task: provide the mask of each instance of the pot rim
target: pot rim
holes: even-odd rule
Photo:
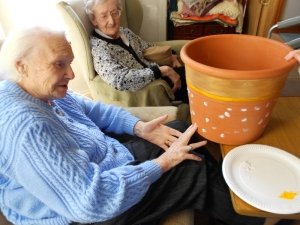
[[[278,41],[259,36],[240,34],[222,34],[218,35],[214,35],[202,37],[192,40],[185,44],[182,48],[180,52],[180,56],[185,65],[190,67],[195,70],[199,70],[201,67],[201,72],[214,76],[222,78],[231,78],[229,77],[235,78],[232,76],[233,72],[238,73],[244,75],[238,79],[247,79],[252,78],[250,79],[260,78],[263,72],[265,78],[279,76],[288,72],[289,72],[298,65],[298,60],[294,59],[285,63],[285,65],[270,69],[260,70],[230,70],[212,67],[198,62],[194,60],[187,56],[187,49],[191,47],[195,42],[200,42],[206,39],[225,38],[232,38],[238,36],[242,38],[261,40],[268,41],[274,45],[276,45],[280,48],[285,48],[287,51],[287,53],[295,49],[287,45]]]

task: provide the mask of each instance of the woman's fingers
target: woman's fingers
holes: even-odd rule
[[[179,138],[177,136],[169,135],[168,141],[172,144],[174,142]]]
[[[180,77],[171,67],[171,71],[169,77],[171,80],[173,84],[172,92],[174,93],[177,89],[181,89],[181,82]]]
[[[168,118],[168,114],[166,114],[164,115],[152,120],[154,122],[152,123],[160,124],[164,123],[164,121]]]
[[[183,134],[183,138],[188,138],[188,140],[190,139],[192,135],[196,132],[197,128],[197,124],[195,124],[197,123],[193,124],[187,128],[187,129]]]
[[[189,141],[191,137],[195,132],[197,129],[197,124],[194,124],[187,128],[187,130],[178,138],[169,136],[167,140],[162,148],[168,151],[166,151],[166,152],[156,159],[153,160],[160,165],[162,169],[163,172],[165,172],[177,165],[183,161],[189,159],[187,160],[191,160],[202,161],[201,157],[198,156],[194,154],[190,154],[191,151],[204,145],[208,142],[204,141],[188,144]],[[176,140],[172,143],[171,144],[171,140]],[[169,148],[167,147],[170,146]]]
[[[285,60],[288,61],[289,61],[293,58],[295,58],[299,63],[300,61],[300,50],[295,50],[290,52],[285,56]]]
[[[193,143],[192,143],[188,145],[191,149],[190,151],[192,151],[197,148],[199,148],[207,144],[207,142],[205,139],[204,141]]]

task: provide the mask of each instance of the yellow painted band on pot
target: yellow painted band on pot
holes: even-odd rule
[[[261,101],[269,99],[280,95],[281,89],[276,95],[260,97],[261,98],[238,98],[226,97],[214,95],[207,92],[201,90],[197,88],[189,82],[187,81],[188,86],[197,92],[207,97],[217,100],[221,101],[234,102],[250,102]]]
[[[270,78],[264,78],[252,80],[241,80],[230,78],[227,79],[208,75],[202,73],[194,70],[187,66],[186,67],[186,78],[188,85],[198,92],[206,96],[223,101],[248,102],[256,101],[260,100],[264,100],[278,96],[281,92],[283,88],[287,78],[288,74]]]

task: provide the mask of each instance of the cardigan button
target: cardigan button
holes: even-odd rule
[[[55,110],[56,114],[59,114],[60,116],[64,116],[64,112],[63,111],[58,109],[57,107]]]

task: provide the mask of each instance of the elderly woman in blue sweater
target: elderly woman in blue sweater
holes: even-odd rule
[[[185,209],[194,209],[232,225],[264,224],[264,219],[242,216],[235,213],[232,207],[229,193],[218,166],[203,146],[206,142],[199,142],[193,134],[197,128],[196,124],[189,127],[182,121],[175,121],[164,125],[160,124],[168,117],[164,116],[145,123],[121,108],[92,101],[68,92],[68,83],[75,77],[70,65],[74,57],[70,46],[63,33],[40,27],[11,30],[0,52],[1,76],[6,78],[0,85],[0,208],[5,217],[14,224],[60,225],[79,224],[130,225],[154,221],[173,212]],[[123,143],[112,137],[111,133],[131,135],[131,139]]]
[[[178,61],[176,53],[172,54],[172,66],[167,65],[159,66],[157,63],[146,60],[143,55],[143,51],[152,45],[143,40],[129,29],[120,26],[120,17],[122,9],[122,0],[85,0],[85,9],[89,18],[95,27],[95,29],[90,39],[91,49],[95,70],[100,77],[106,82],[118,90],[125,90],[136,91],[144,87],[156,79],[164,79],[172,89],[176,100],[188,103],[188,98],[186,81],[185,76],[185,70]]]

